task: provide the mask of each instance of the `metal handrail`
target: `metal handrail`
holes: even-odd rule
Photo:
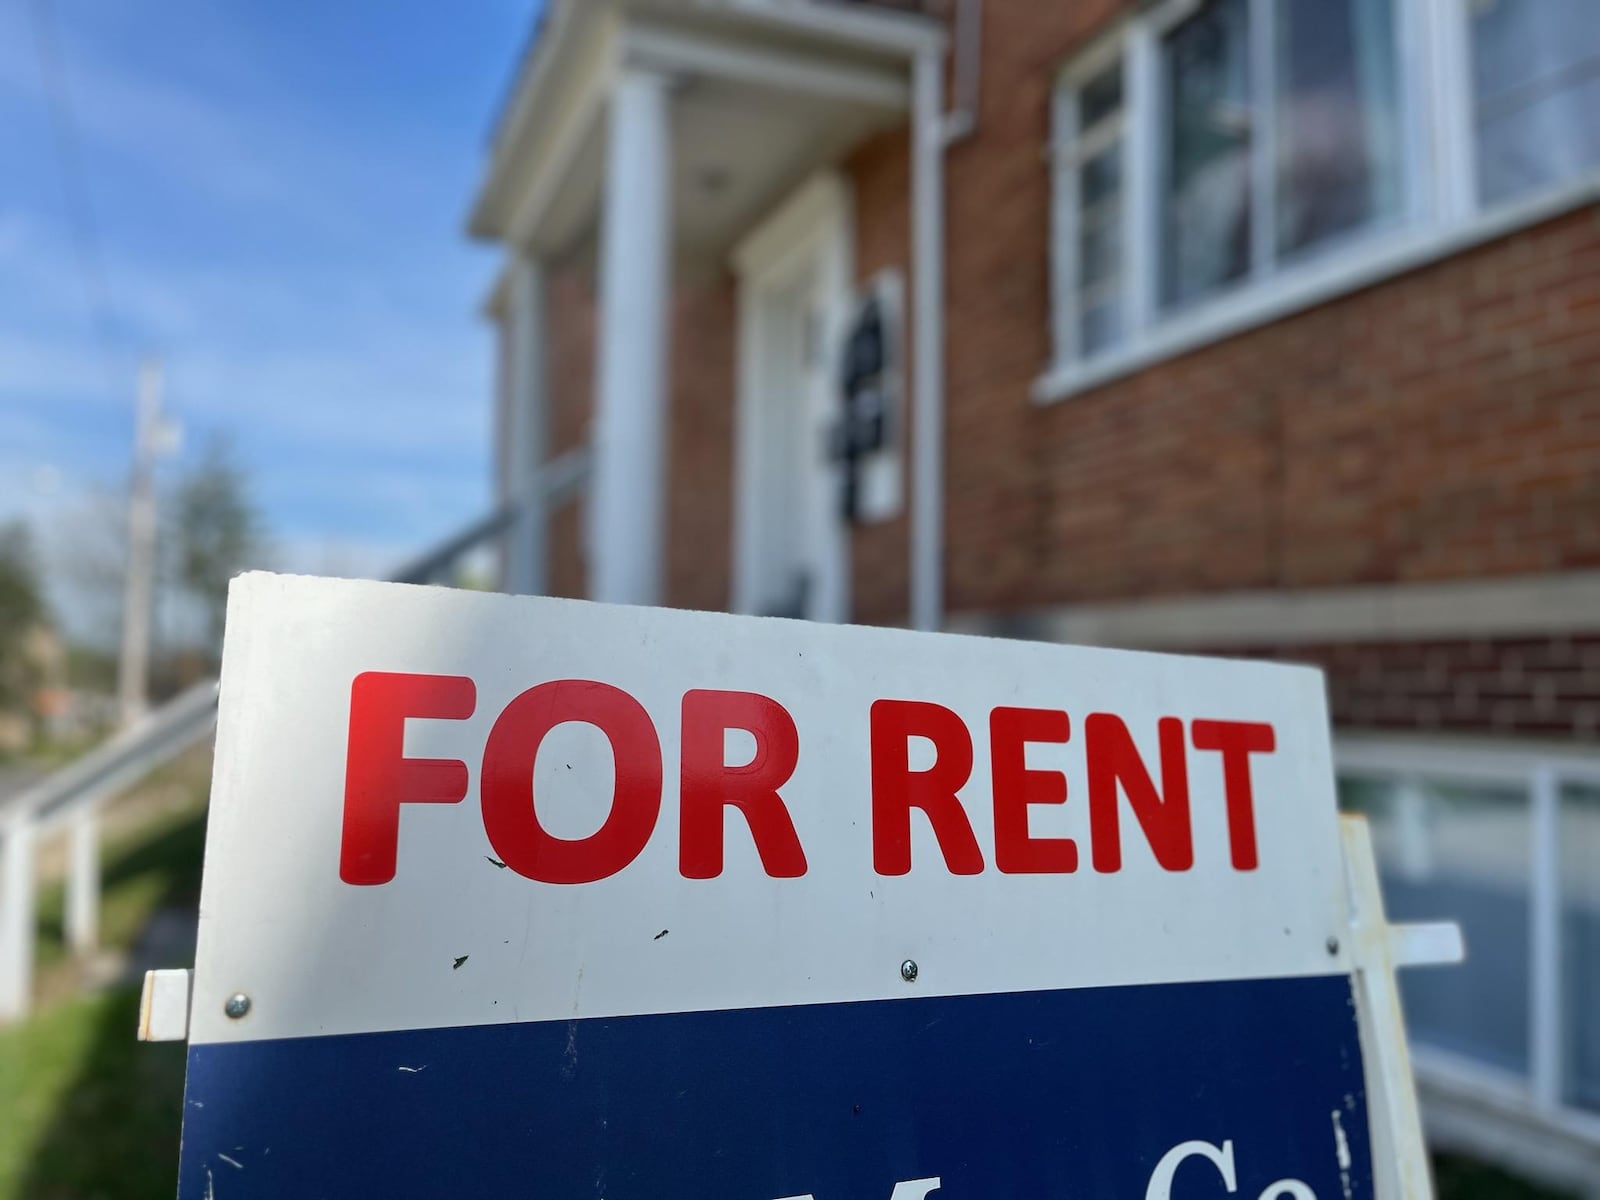
[[[408,562],[388,577],[391,582],[422,584],[438,581],[445,571],[464,556],[510,529],[526,509],[538,503],[552,509],[570,499],[587,475],[590,460],[587,451],[581,448],[566,453],[544,464],[532,489],[522,495],[508,497],[488,513]]]
[[[109,739],[0,806],[0,830],[23,820],[34,822],[38,832],[47,833],[69,818],[78,807],[92,806],[121,791],[199,741],[210,732],[216,720],[217,680],[207,679],[196,684]]]

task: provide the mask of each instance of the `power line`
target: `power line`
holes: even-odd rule
[[[84,293],[112,394],[123,389],[122,373],[118,366],[109,288],[99,233],[74,122],[65,65],[60,45],[52,0],[34,0],[32,15],[34,39],[44,86],[60,180]]]

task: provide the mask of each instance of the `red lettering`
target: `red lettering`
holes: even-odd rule
[[[1254,870],[1259,866],[1255,828],[1249,754],[1275,751],[1275,734],[1271,724],[1212,720],[1195,720],[1191,728],[1195,749],[1221,752],[1232,865],[1239,870]]]
[[[1028,810],[1030,805],[1061,805],[1067,801],[1067,778],[1061,771],[1028,769],[1024,751],[1028,743],[1066,744],[1070,737],[1070,719],[1065,711],[998,707],[990,713],[991,766],[992,771],[996,865],[1002,873],[1071,873],[1078,868],[1078,849],[1072,838],[1035,838],[1030,835]]]
[[[1118,799],[1119,783],[1159,865],[1170,871],[1190,870],[1194,861],[1183,725],[1178,718],[1162,718],[1157,725],[1165,798],[1158,792],[1122,719],[1111,713],[1095,713],[1086,718],[1085,729],[1093,865],[1098,872],[1109,873],[1122,869]]]
[[[663,760],[655,730],[646,710],[628,693],[605,683],[583,680],[557,680],[531,687],[512,700],[496,721],[487,739],[480,782],[484,826],[493,847],[507,866],[528,878],[547,883],[580,884],[607,878],[629,865],[648,843],[660,811]],[[600,729],[610,741],[615,765],[615,784],[608,814],[600,829],[584,839],[563,839],[548,833],[539,822],[533,786],[533,767],[541,741],[555,726],[571,722],[588,723]]]
[[[765,872],[774,878],[802,877],[808,869],[804,852],[779,790],[792,776],[799,757],[799,736],[791,715],[776,701],[755,693],[696,689],[685,693],[681,709],[680,872],[686,878],[706,879],[720,876],[724,863],[724,807],[737,808],[747,821]],[[743,729],[755,739],[755,753],[749,763],[735,767],[725,763],[725,734],[728,729]]]
[[[878,699],[870,708],[872,822],[875,871],[882,875],[904,875],[910,870],[911,844],[910,810],[919,807],[930,821],[949,870],[958,875],[980,874],[984,865],[980,849],[957,794],[969,778],[973,763],[973,748],[969,732],[958,714],[935,703]],[[936,754],[935,763],[926,771],[912,772],[909,765],[909,739],[917,735],[933,742]]]
[[[407,759],[403,754],[405,720],[409,718],[464,720],[473,715],[476,695],[474,682],[468,677],[376,672],[363,672],[352,681],[339,874],[342,881],[354,885],[380,885],[392,880],[396,870],[400,807],[403,803],[459,803],[469,789],[466,763],[452,759]]]

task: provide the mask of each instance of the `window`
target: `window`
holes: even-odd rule
[[[1470,957],[1448,971],[1407,971],[1400,978],[1411,1036],[1421,1044],[1434,1046],[1525,1079],[1530,1071],[1528,958],[1530,829],[1527,791],[1501,785],[1465,785],[1420,776],[1398,780],[1342,779],[1341,800],[1347,809],[1365,813],[1372,831],[1387,912],[1392,921],[1451,919],[1460,924]]]
[[[1549,1113],[1600,1115],[1600,759],[1591,756],[1548,759],[1538,751],[1407,739],[1343,737],[1335,748],[1341,806],[1368,817],[1388,915],[1394,921],[1452,919],[1460,923],[1468,950],[1466,962],[1445,970],[1407,971],[1400,977],[1407,1023],[1421,1062],[1430,1052],[1494,1085],[1508,1098]]]
[[[1179,305],[1247,276],[1269,274],[1279,261],[1397,215],[1401,193],[1395,70],[1396,21],[1391,0],[1215,0],[1179,24],[1162,38],[1160,83],[1166,99],[1161,123],[1163,303]]]
[[[1274,39],[1275,107],[1276,252],[1283,257],[1324,244],[1352,231],[1379,226],[1398,217],[1403,193],[1394,0],[1350,0],[1336,4],[1321,0],[1282,0],[1268,9],[1277,20]]]
[[[1248,16],[1246,0],[1220,0],[1201,10],[1165,37],[1162,47],[1161,75],[1167,100],[1162,143],[1162,250],[1163,302],[1177,305],[1245,276],[1251,268],[1251,161],[1257,123],[1248,63]]]
[[[1600,165],[1600,15],[1593,0],[1471,0],[1471,38],[1473,123],[1477,152],[1477,183],[1481,199],[1490,204],[1555,184]]]
[[[1485,213],[1600,173],[1600,25],[1593,0],[1168,0],[1142,10],[1062,73],[1054,109],[1054,324],[1057,373],[1116,364],[1179,342],[1207,318],[1232,327],[1279,311],[1300,292],[1384,261],[1400,262]]]
[[[1123,232],[1122,174],[1123,72],[1119,60],[1089,77],[1080,88],[1065,91],[1058,119],[1070,134],[1059,165],[1074,211],[1069,245],[1063,246],[1061,313],[1068,326],[1060,336],[1086,359],[1120,342],[1125,306],[1121,244]]]

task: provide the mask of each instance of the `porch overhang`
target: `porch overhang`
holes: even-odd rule
[[[790,188],[870,135],[904,122],[910,104],[912,59],[944,42],[937,23],[915,15],[812,0],[554,0],[546,25],[522,71],[494,138],[489,169],[470,216],[469,232],[544,259],[559,258],[588,239],[597,222],[606,160],[606,117],[618,80],[630,72],[647,71],[666,80],[670,90],[670,205],[674,254],[688,258],[723,255]]]

